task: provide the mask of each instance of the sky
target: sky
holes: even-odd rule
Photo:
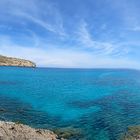
[[[34,61],[39,67],[49,67],[82,68],[133,68],[140,69],[140,62],[139,64],[140,57],[140,1],[138,0],[0,0],[0,54],[8,56],[17,57]]]

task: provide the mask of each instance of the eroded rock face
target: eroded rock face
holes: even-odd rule
[[[0,121],[0,140],[58,140],[57,137],[57,135],[52,132],[52,131],[40,129],[34,129],[28,126],[21,124],[10,122],[8,122]]]
[[[4,56],[0,55],[0,66],[13,66],[26,67],[36,67],[36,64],[30,61],[22,59],[15,58],[9,57]]]

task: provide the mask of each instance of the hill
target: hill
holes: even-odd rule
[[[16,58],[9,57],[0,55],[0,66],[11,66],[26,67],[36,67],[36,64],[35,63],[28,60],[27,60]]]

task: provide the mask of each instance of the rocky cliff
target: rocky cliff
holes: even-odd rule
[[[10,122],[8,122],[0,121],[0,140],[58,140],[57,135],[52,132],[52,131],[40,129],[34,129],[28,126],[21,124]],[[62,138],[61,140],[63,140]]]
[[[36,67],[36,64],[30,61],[22,59],[15,58],[9,57],[4,56],[0,55],[0,66],[13,66],[26,67]]]

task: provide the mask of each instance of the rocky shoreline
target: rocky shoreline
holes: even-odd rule
[[[59,129],[53,132],[49,130],[43,129],[35,129],[17,122],[18,123],[12,122],[0,121],[0,140],[66,140],[68,137],[68,139],[72,137],[80,134],[81,133],[76,130],[72,129],[71,128]],[[119,140],[140,140],[140,126],[129,126],[127,132],[123,134]]]
[[[132,126],[128,127],[127,132],[125,134],[124,133],[120,139],[121,140],[140,140],[140,126],[139,125],[137,126]]]
[[[29,127],[29,126],[18,123],[10,122],[0,121],[0,140],[65,140],[62,138],[58,138],[58,136],[53,132],[49,130],[40,129],[36,129]]]
[[[45,129],[38,129],[32,128],[27,125],[25,125],[19,122],[14,122],[0,121],[0,140],[62,140],[73,139],[77,139],[82,138],[82,131],[79,129],[71,127],[67,127],[56,129],[55,129],[52,131]]]
[[[16,58],[9,57],[0,55],[0,66],[10,66],[25,67],[36,67],[36,64],[35,63],[28,60],[27,60]]]

